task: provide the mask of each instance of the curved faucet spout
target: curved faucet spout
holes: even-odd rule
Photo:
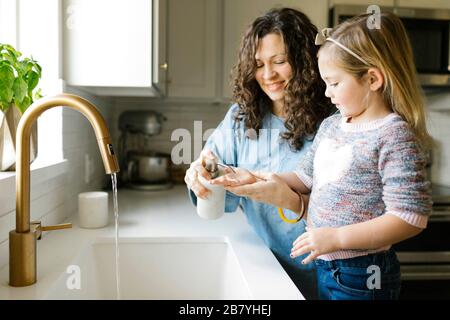
[[[107,174],[119,172],[119,168],[116,156],[112,147],[111,140],[105,121],[95,106],[83,98],[74,95],[66,94],[62,94],[53,97],[49,97],[41,99],[32,104],[24,113],[21,118],[18,126],[16,138],[16,229],[10,232],[10,285],[22,286],[31,284],[36,281],[36,263],[35,252],[12,252],[15,251],[35,251],[35,245],[33,246],[29,241],[35,241],[35,230],[30,230],[30,135],[32,126],[40,115],[45,111],[51,108],[60,106],[74,109],[80,112],[90,121],[95,133],[105,168]],[[21,273],[30,274],[22,277]],[[34,263],[29,261],[34,259]]]
[[[27,232],[30,228],[29,206],[30,186],[30,134],[32,126],[40,115],[47,110],[57,106],[68,107],[76,110],[83,114],[90,122],[95,132],[101,154],[105,168],[106,173],[113,173],[119,171],[117,160],[113,150],[109,133],[104,119],[95,106],[83,98],[74,95],[64,94],[52,97],[44,98],[37,101],[33,104],[25,111],[20,120],[17,131],[17,143],[16,186],[16,228],[17,232]]]

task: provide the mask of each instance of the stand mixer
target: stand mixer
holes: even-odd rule
[[[160,114],[154,111],[124,111],[119,118],[119,128],[121,132],[119,143],[119,154],[121,167],[124,168],[120,177],[120,182],[126,187],[142,190],[161,190],[171,188],[173,185],[170,179],[170,155],[154,151],[147,148],[149,136],[150,137],[161,133],[161,123],[167,119]],[[131,146],[131,140],[138,142]]]

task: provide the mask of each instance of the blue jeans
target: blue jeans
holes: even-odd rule
[[[400,264],[393,249],[378,253],[347,259],[341,259],[330,261],[316,259],[319,298],[325,300],[395,300],[399,298],[401,284],[400,275]]]

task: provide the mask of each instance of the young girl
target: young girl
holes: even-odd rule
[[[400,291],[400,266],[391,245],[416,235],[426,227],[431,208],[430,184],[425,175],[426,154],[429,138],[426,128],[423,101],[416,79],[411,47],[401,21],[394,14],[381,14],[381,29],[369,29],[367,22],[369,15],[358,16],[341,24],[334,29],[325,29],[316,37],[316,44],[322,45],[318,53],[319,71],[327,86],[326,94],[341,112],[324,120],[309,151],[305,156],[295,172],[280,174],[251,173],[242,169],[217,179],[215,183],[224,184],[230,192],[243,188],[251,188],[252,183],[264,183],[281,178],[294,190],[298,192],[300,200],[277,204],[300,213],[303,203],[302,195],[311,192],[308,211],[302,218],[307,216],[308,230],[296,239],[291,250],[291,258],[308,253],[302,263],[316,262],[319,287],[319,297],[323,299],[397,299]]]

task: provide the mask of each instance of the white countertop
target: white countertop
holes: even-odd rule
[[[239,211],[232,214],[226,214],[218,220],[205,220],[199,217],[196,213],[195,207],[190,203],[185,186],[175,186],[172,190],[150,192],[119,189],[118,193],[120,237],[226,237],[234,250],[246,281],[254,299],[303,299],[302,295],[279,264],[274,256],[248,224],[243,213]],[[78,227],[77,216],[73,217],[73,228],[59,231],[53,231],[46,234],[38,243],[37,255],[38,265],[37,275],[38,279],[35,285],[22,288],[15,288],[8,286],[8,265],[0,270],[0,299],[39,299],[44,298],[47,292],[66,269],[84,246],[95,238],[108,236],[113,237],[115,233],[112,205],[110,209],[111,214],[110,223],[107,227],[99,229],[83,229]]]

